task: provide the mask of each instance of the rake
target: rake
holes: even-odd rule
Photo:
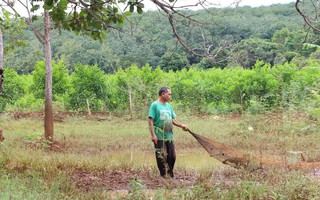
[[[250,165],[254,164],[256,168],[260,166],[258,165],[257,164],[257,159],[253,156],[250,154],[246,152],[229,146],[219,142],[207,138],[195,133],[190,130],[187,131],[202,145],[202,146],[209,154],[212,158],[213,157],[223,163],[237,168],[243,166],[243,167],[247,167]]]
[[[201,145],[209,154],[211,156],[223,163],[236,168],[240,168],[241,167],[253,170],[261,168],[268,167],[280,166],[294,169],[305,168],[312,169],[316,169],[320,168],[320,162],[306,162],[302,159],[303,161],[292,163],[288,162],[286,158],[282,160],[278,160],[271,157],[263,156],[257,157],[245,151],[226,145],[215,140],[209,139],[205,137],[195,133],[190,130],[187,130]]]

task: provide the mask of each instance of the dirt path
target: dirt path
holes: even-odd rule
[[[72,180],[80,190],[89,191],[94,189],[101,188],[112,191],[118,191],[129,190],[135,187],[142,187],[142,189],[170,188],[171,189],[184,187],[185,188],[189,188],[199,183],[198,179],[198,175],[194,173],[188,173],[176,170],[174,179],[170,178],[163,179],[160,175],[156,175],[146,170],[140,171],[128,170],[100,172],[96,172],[82,171],[78,170],[72,175]]]

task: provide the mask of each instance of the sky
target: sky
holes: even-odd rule
[[[280,4],[278,3],[284,4],[292,2],[295,2],[295,0],[206,0],[207,4],[206,8],[211,7],[214,3],[215,7],[222,7],[235,6],[234,2],[241,2],[237,5],[239,6],[252,6],[250,7],[268,6],[274,4]],[[201,1],[205,1],[203,0],[177,0],[177,4],[175,5],[194,5],[198,2]],[[142,2],[146,5],[145,6],[144,10],[157,10],[157,7],[149,0],[145,0]],[[22,12],[20,14],[23,16],[27,14],[24,14],[25,13],[25,9],[18,5],[20,4],[18,2],[17,9],[17,10]],[[198,9],[200,9],[204,8],[200,6],[198,7],[190,7],[188,8],[194,10]],[[161,0],[159,1],[164,1],[168,2],[168,0]],[[23,3],[26,0],[22,0]],[[1,15],[1,10],[0,13]]]
[[[274,4],[284,4],[288,3],[295,2],[295,0],[241,0],[242,1],[237,5],[240,6],[248,6],[255,7],[264,6],[268,6]],[[234,2],[240,1],[240,0],[208,0],[206,1],[212,4],[214,3],[217,7],[225,7],[235,5]],[[181,4],[175,4],[178,5],[194,5],[195,3],[199,1],[200,0],[179,0],[177,1]],[[143,1],[144,5],[145,3],[145,8],[148,10],[156,10],[156,8],[153,3],[147,0]],[[198,8],[201,9],[201,7]]]
[[[295,2],[294,0],[242,0],[240,4],[238,5],[243,6],[248,5],[252,7],[265,6],[271,5],[274,4],[280,4],[278,3],[284,4],[288,3]]]

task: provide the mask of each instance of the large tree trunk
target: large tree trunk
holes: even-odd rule
[[[2,31],[0,28],[0,94],[2,91],[2,81],[4,68],[3,65],[3,52],[4,54],[3,45],[3,38]]]
[[[50,21],[50,17],[48,11],[45,11],[44,22],[45,36],[44,40],[45,54],[46,74],[45,93],[45,117],[44,121],[45,131],[45,139],[50,140],[48,141],[53,141],[54,126],[53,122],[53,118],[52,97],[52,67],[51,56],[50,35],[51,26]]]
[[[3,38],[2,31],[0,28],[0,95],[2,91],[2,80],[3,68],[4,70],[3,65],[3,52],[4,54],[3,47]],[[3,141],[4,137],[3,136],[2,130],[0,127],[0,142]]]

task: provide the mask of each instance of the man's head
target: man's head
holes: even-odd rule
[[[166,102],[170,101],[171,97],[171,91],[169,87],[162,87],[159,91],[159,97],[165,102]]]

